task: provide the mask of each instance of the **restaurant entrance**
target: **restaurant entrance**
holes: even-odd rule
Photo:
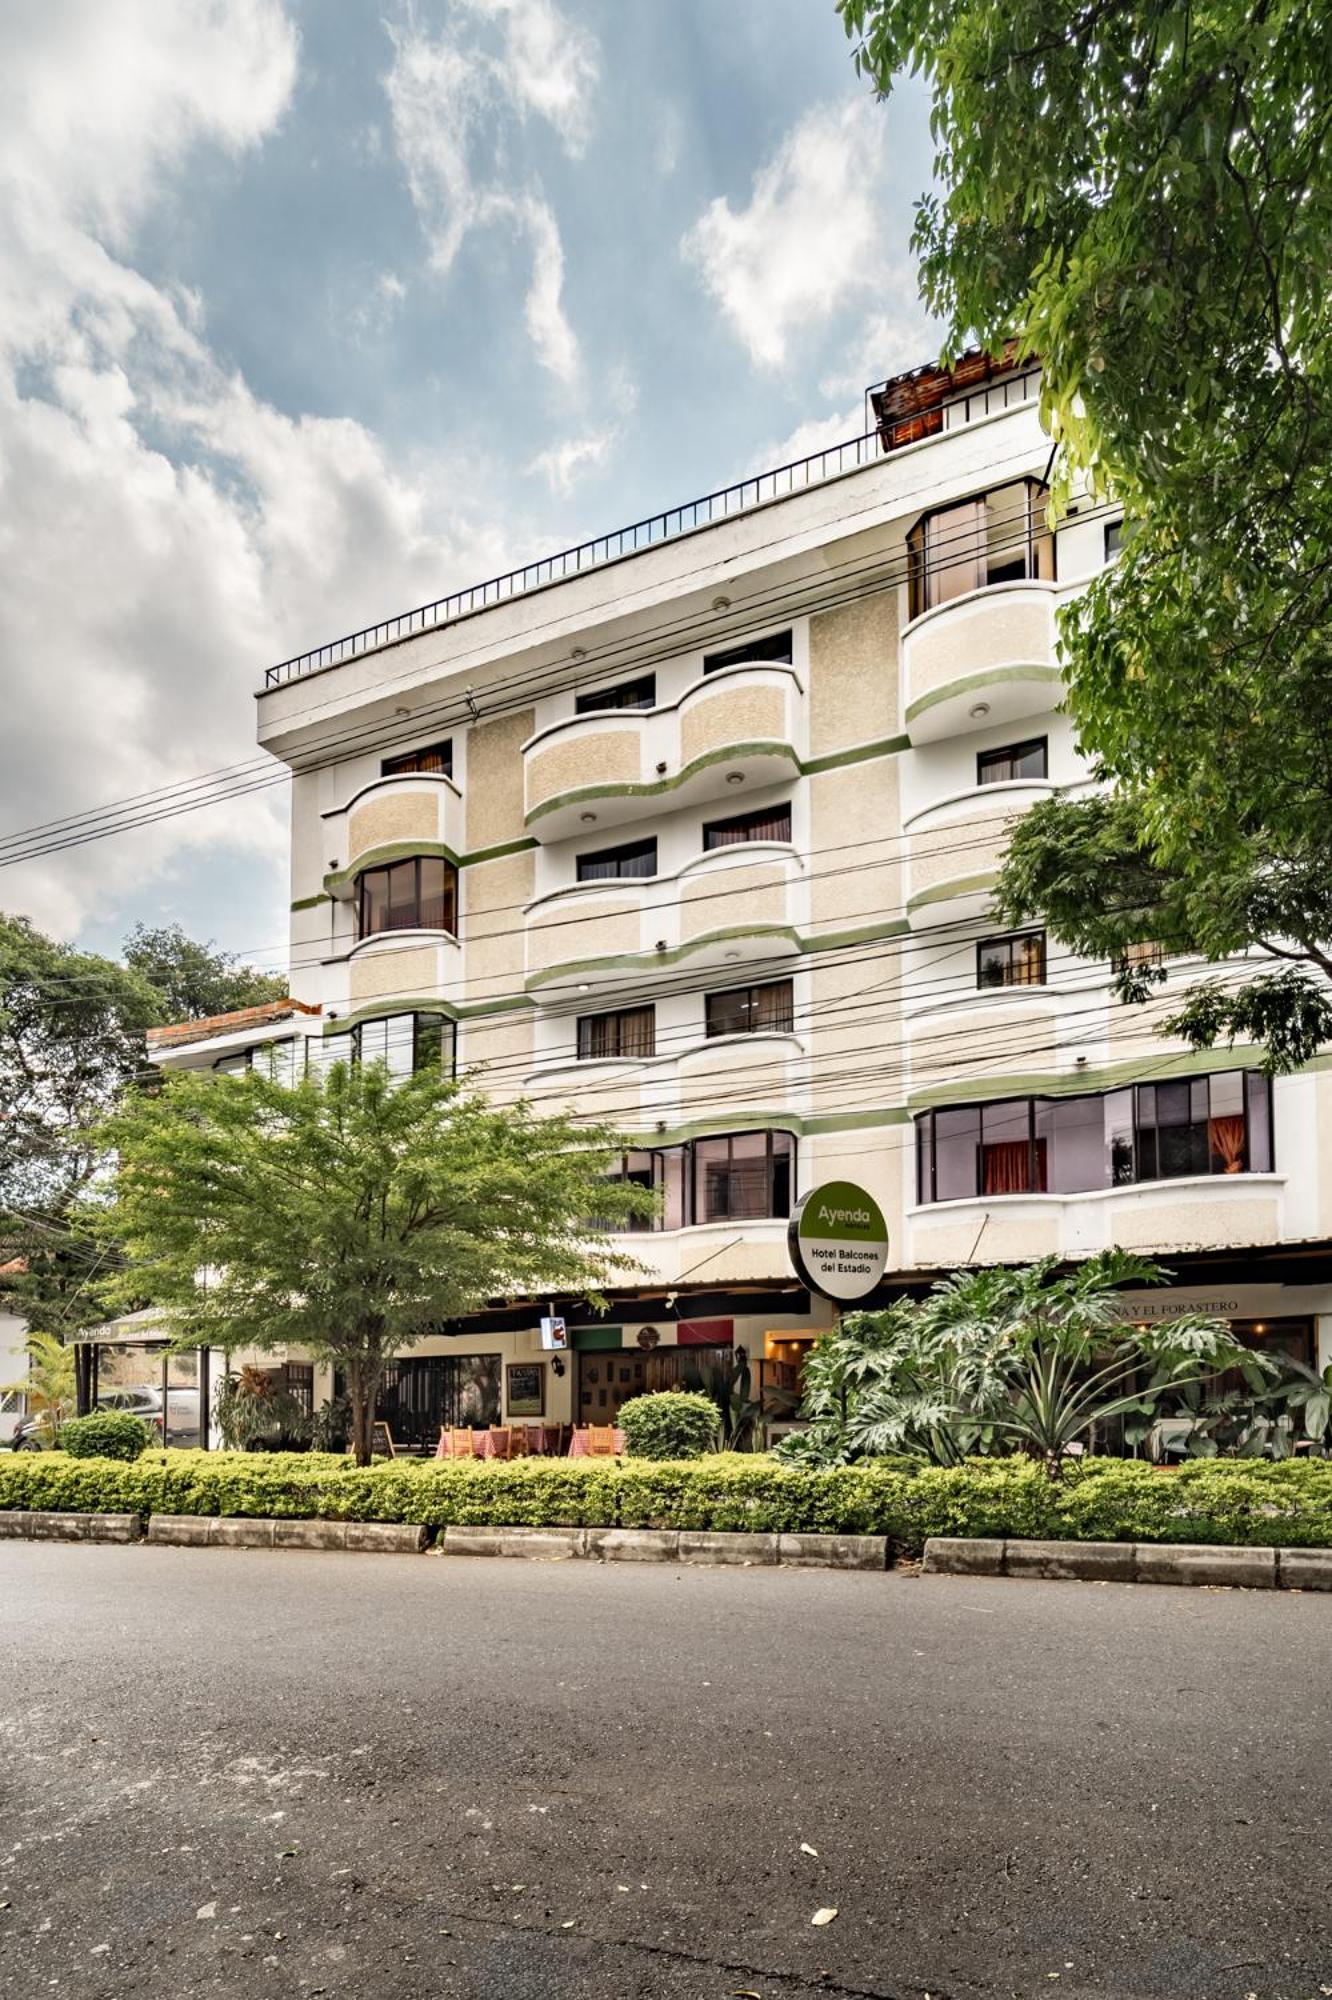
[[[577,1354],[577,1420],[580,1424],[616,1423],[621,1406],[634,1396],[670,1389],[707,1390],[710,1378],[719,1370],[732,1371],[737,1351],[728,1345],[666,1347],[645,1351],[634,1348],[617,1348],[600,1351],[582,1351]]]

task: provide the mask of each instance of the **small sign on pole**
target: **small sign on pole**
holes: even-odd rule
[[[542,1316],[540,1323],[542,1349],[557,1351],[565,1351],[568,1347],[568,1337],[566,1321],[563,1316]]]
[[[809,1288],[834,1301],[848,1303],[866,1298],[875,1289],[887,1264],[889,1244],[886,1221],[877,1203],[861,1186],[839,1180],[816,1187],[797,1202],[788,1226],[788,1246],[794,1271]]]

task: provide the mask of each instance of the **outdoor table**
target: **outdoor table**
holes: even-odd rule
[[[588,1429],[584,1427],[574,1429],[567,1456],[574,1458],[589,1455],[589,1438]],[[626,1439],[625,1432],[617,1427],[614,1434],[615,1455],[623,1455],[626,1448]]]
[[[488,1430],[473,1430],[472,1456],[489,1459],[497,1456],[496,1441]],[[553,1455],[557,1447],[559,1434],[559,1425],[542,1425],[543,1441],[540,1454],[529,1449],[529,1455]],[[436,1459],[447,1459],[453,1456],[449,1434],[446,1429],[441,1435],[435,1454]],[[510,1428],[527,1430],[527,1425],[517,1424]],[[538,1428],[535,1423],[530,1427],[533,1432]]]

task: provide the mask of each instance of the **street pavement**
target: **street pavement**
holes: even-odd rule
[[[538,2000],[808,2000],[808,1996],[1027,1996],[1313,2000],[1332,1993],[1332,1596],[793,1571],[22,1544],[0,1543],[0,1991],[6,1998],[211,1995]]]

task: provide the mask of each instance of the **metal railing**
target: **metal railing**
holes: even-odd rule
[[[281,662],[265,671],[264,688],[271,688],[348,661],[384,646],[440,627],[529,592],[600,567],[608,563],[799,492],[878,459],[890,446],[875,430],[729,486],[398,615]]]

